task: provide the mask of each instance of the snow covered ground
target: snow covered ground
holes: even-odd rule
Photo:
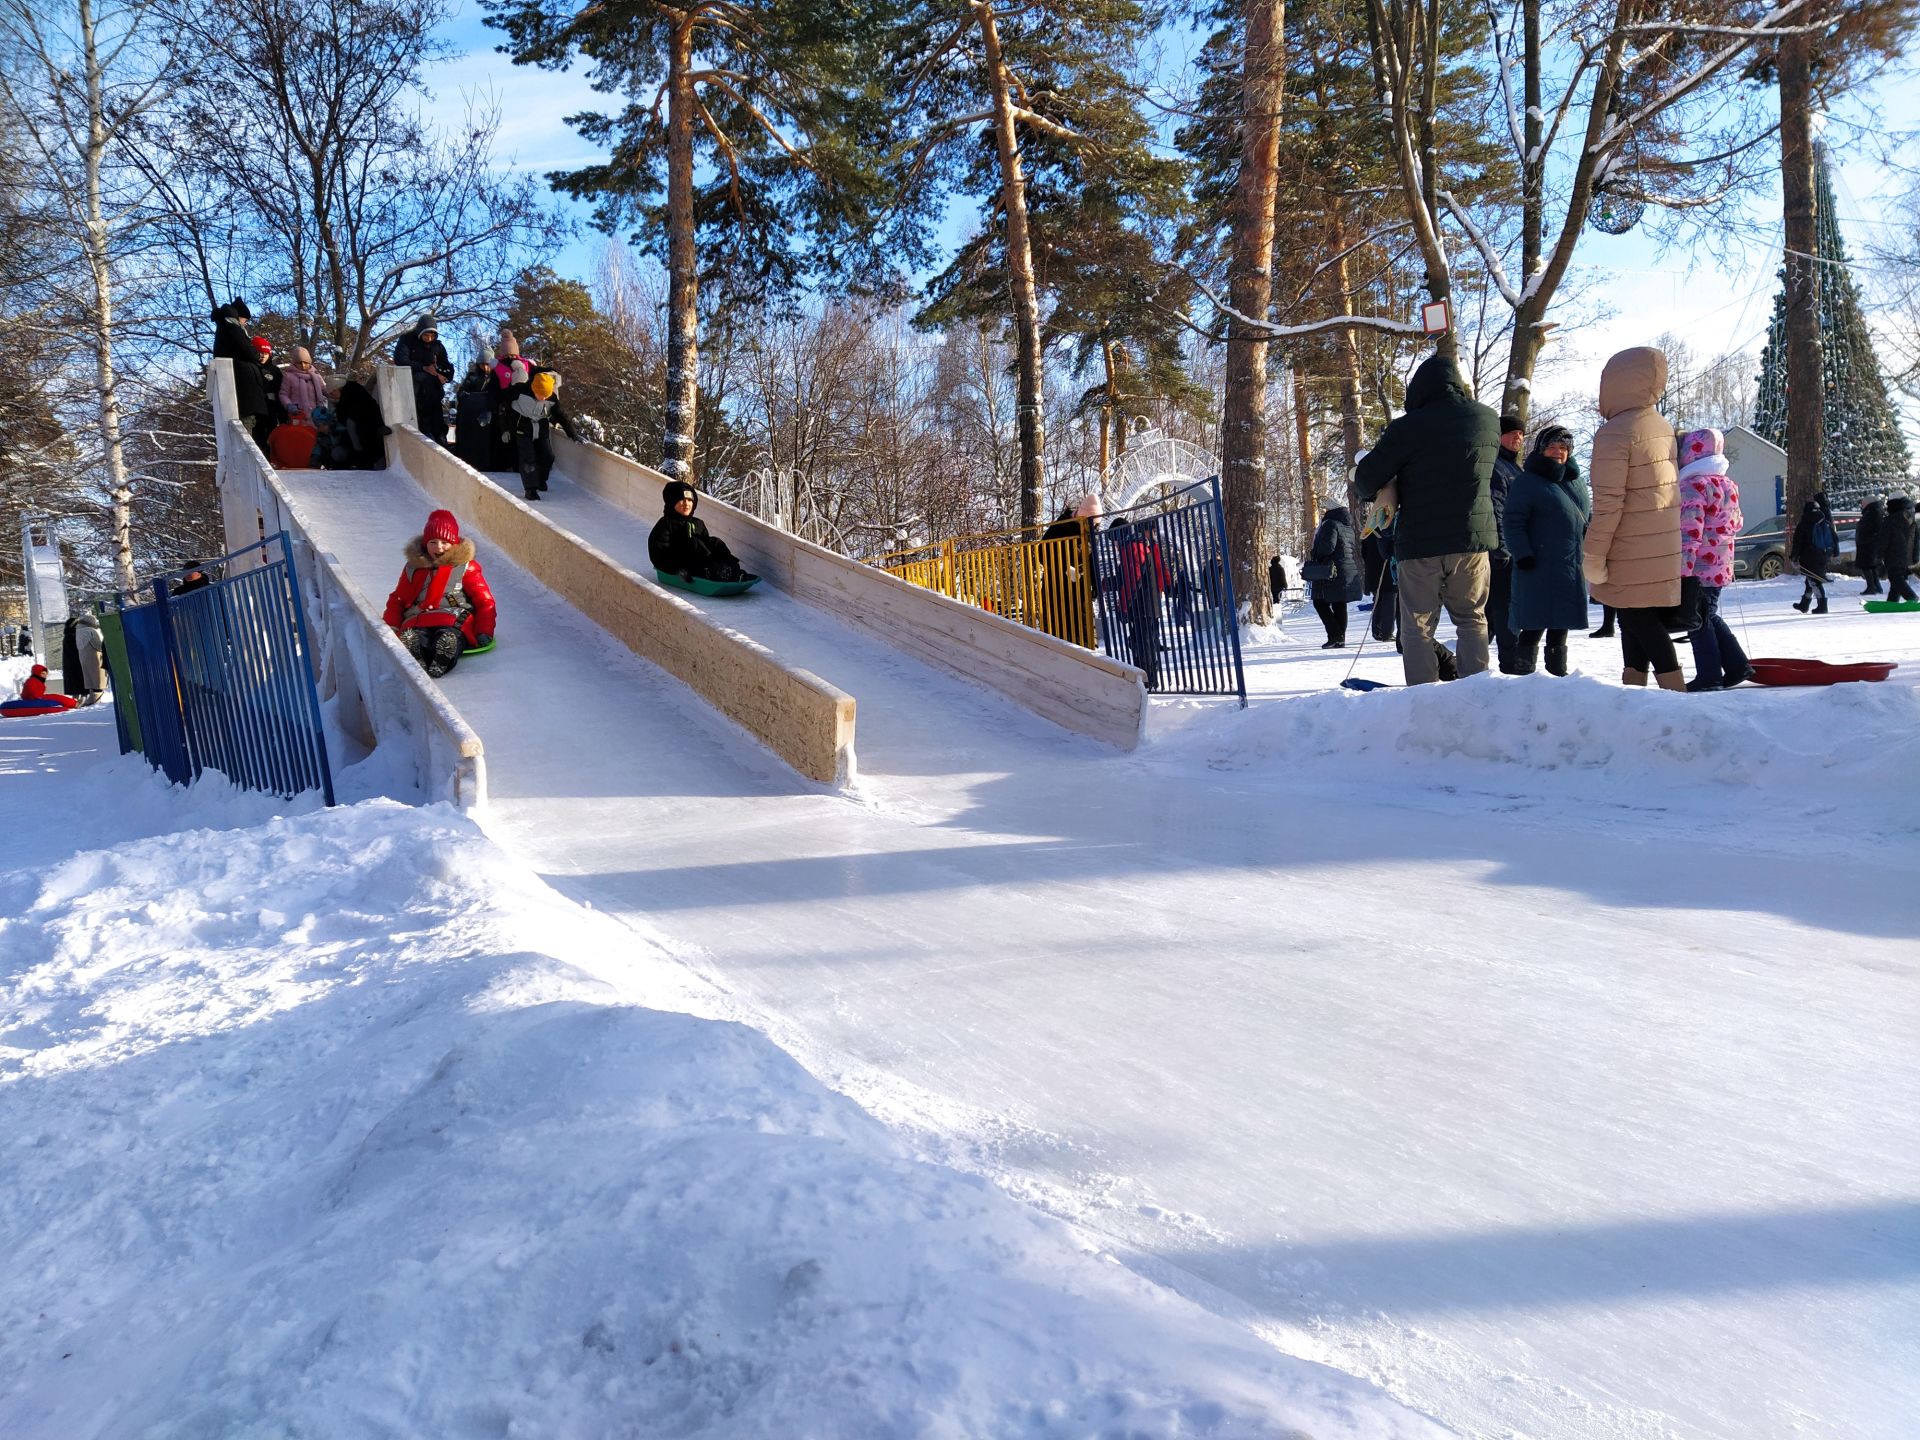
[[[1434,1427],[1337,1372],[1283,1357],[1241,1329],[1142,1280],[1069,1230],[978,1179],[917,1161],[888,1130],[749,1028],[717,1018],[726,1002],[615,923],[561,900],[459,816],[381,801],[262,820],[259,802],[212,782],[184,795],[117,755],[104,711],[19,723],[0,735],[0,777],[12,816],[75,817],[79,824],[11,825],[0,847],[0,1254],[0,1433],[14,1440],[102,1437],[637,1436],[1438,1436]]]
[[[445,683],[489,747],[490,833],[511,862],[446,818],[372,806],[235,832],[261,891],[292,833],[340,886],[209,931],[270,956],[314,915],[312,934],[371,956],[367,980],[294,1003],[314,981],[299,954],[230,964],[246,998],[152,1006],[252,1018],[186,1044],[238,1054],[311,1014],[356,1074],[290,1045],[289,1087],[259,1064],[188,1065],[117,1110],[118,1063],[94,1058],[28,1092],[69,1106],[4,1135],[76,1132],[86,1170],[73,1174],[53,1141],[24,1147],[33,1183],[71,1200],[103,1165],[122,1196],[187,1147],[216,1094],[241,1107],[246,1134],[274,1128],[263,1116],[319,1117],[374,1093],[305,1153],[254,1167],[276,1213],[332,1193],[361,1145],[419,1164],[430,1201],[490,1134],[561,1196],[537,1214],[598,1216],[557,1250],[597,1256],[633,1238],[604,1213],[625,1183],[604,1159],[599,1099],[634,1083],[592,1086],[593,1115],[551,1092],[521,1100],[549,1059],[530,1005],[498,997],[660,1007],[743,1020],[890,1127],[866,1132],[895,1165],[935,1159],[992,1181],[1279,1350],[1348,1370],[1462,1434],[1503,1438],[1904,1436],[1920,1410],[1920,622],[1841,609],[1801,617],[1786,585],[1736,585],[1729,610],[1756,653],[1904,658],[1892,683],[1711,697],[1620,690],[1616,649],[1575,642],[1580,678],[1483,678],[1416,692],[1337,691],[1353,655],[1315,649],[1310,615],[1250,653],[1254,704],[1156,703],[1151,743],[1118,757],[904,659],[826,617],[769,610],[861,698],[860,786],[850,796],[800,785],[481,543],[502,605],[502,651]],[[266,1336],[255,1359],[193,1401],[278,1416],[280,1371],[313,1368],[303,1399],[319,1415],[347,1344],[401,1417],[392,1433],[514,1433],[495,1413],[424,1412],[418,1291],[440,1274],[484,1276],[477,1308],[430,1337],[475,1378],[468,1391],[532,1398],[513,1418],[584,1415],[576,1433],[610,1433],[583,1388],[592,1306],[558,1309],[556,1281],[524,1321],[502,1301],[499,1260],[400,1234],[361,1268],[301,1230],[278,1257],[253,1259],[240,1220],[198,1250],[182,1228],[115,1216],[7,1279],[1,1348],[15,1338],[22,1294],[42,1309],[71,1289],[198,1295],[315,1272],[360,1294],[302,1295],[306,1329],[244,1317],[221,1336]],[[1145,1397],[1104,1422],[1091,1409],[981,1411],[979,1398],[1078,1374],[1087,1397],[1125,1375],[1122,1342],[1169,1302],[1123,1284],[1092,1343],[1016,1289],[999,1338],[1028,1359],[964,1339],[949,1371],[840,1333],[876,1377],[860,1391],[899,1402],[786,1434],[1420,1433],[1359,1392],[1313,1395],[1272,1351],[1169,1349]],[[162,880],[122,910],[113,884],[96,913],[49,879],[54,863],[0,846],[0,866],[35,864],[5,909],[0,965],[17,986],[23,937],[124,936],[182,887]],[[328,547],[383,593],[423,512],[411,484],[374,478],[311,499]],[[37,814],[78,808],[76,844],[112,844],[110,795],[127,797],[133,831],[160,834],[166,811],[126,770],[73,795],[67,765],[8,756],[0,781]],[[422,874],[400,862],[392,889],[349,864],[381,824],[436,826],[460,862]],[[109,1388],[41,1352],[1,1404],[87,1401]],[[458,1025],[484,1055],[470,1125],[430,1084]],[[118,966],[82,958],[52,984],[62,1015],[110,1013]],[[743,1418],[635,1422],[646,1433],[774,1434]],[[796,1070],[781,1072],[849,1135],[867,1123]],[[171,1171],[180,1192],[219,1198],[214,1173]],[[385,1245],[400,1219],[341,1221]],[[171,1050],[139,1050],[131,1074],[164,1068]],[[1356,673],[1397,679],[1379,646]],[[483,1205],[478,1230],[521,1233]],[[780,1350],[811,1378],[819,1351]]]

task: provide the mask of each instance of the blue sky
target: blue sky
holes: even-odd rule
[[[1778,284],[1778,186],[1728,212],[1729,244],[1665,250],[1640,230],[1617,238],[1591,231],[1583,238],[1569,286],[1584,289],[1585,297],[1564,308],[1535,390],[1540,402],[1575,391],[1592,393],[1606,356],[1669,331],[1682,336],[1703,356],[1743,350],[1758,354]],[[577,165],[599,156],[564,124],[564,116],[599,104],[582,76],[519,68],[492,50],[498,37],[482,24],[478,5],[465,0],[442,32],[458,57],[429,70],[435,112],[451,118],[463,114],[468,98],[491,100],[503,110],[499,148],[503,163],[537,173]],[[1870,285],[1865,245],[1902,221],[1911,178],[1886,163],[1901,138],[1920,134],[1920,95],[1908,70],[1888,77],[1842,106],[1825,132],[1837,168],[1836,187],[1841,223],[1862,285]],[[589,279],[602,238],[589,231],[552,259],[561,274]],[[1909,442],[1920,457],[1920,404],[1905,411]],[[949,227],[956,242],[967,226],[967,216],[955,215]],[[553,205],[584,217],[584,209],[555,195]],[[1920,149],[1907,139],[1906,162],[1920,161]],[[1184,45],[1170,45],[1169,64],[1184,59]]]

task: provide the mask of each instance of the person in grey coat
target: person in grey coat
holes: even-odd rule
[[[1502,523],[1504,548],[1514,557],[1510,622],[1516,633],[1516,674],[1533,673],[1538,663],[1543,639],[1547,672],[1560,677],[1567,674],[1567,638],[1569,630],[1586,626],[1588,586],[1582,571],[1582,540],[1591,510],[1591,497],[1572,453],[1573,435],[1562,426],[1548,426],[1540,433],[1522,471],[1509,483]]]
[[[1312,604],[1328,635],[1321,648],[1343,648],[1345,641],[1349,603],[1363,598],[1363,576],[1351,514],[1345,506],[1333,505],[1324,512],[1302,573],[1308,582]]]

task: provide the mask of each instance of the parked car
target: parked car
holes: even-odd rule
[[[1788,570],[1787,523],[1784,513],[1751,521],[1736,539],[1734,550],[1734,573],[1736,578],[1774,579]],[[1834,515],[1835,528],[1841,549],[1832,569],[1856,573],[1856,529],[1860,512],[1856,510],[1835,510]]]

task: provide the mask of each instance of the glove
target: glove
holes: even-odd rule
[[[476,635],[475,644],[475,648],[484,648],[492,644],[494,639],[493,635],[489,633]]]
[[[1517,557],[1514,562],[1515,566],[1521,571],[1529,571],[1536,567],[1537,557],[1530,555],[1522,557]]]

